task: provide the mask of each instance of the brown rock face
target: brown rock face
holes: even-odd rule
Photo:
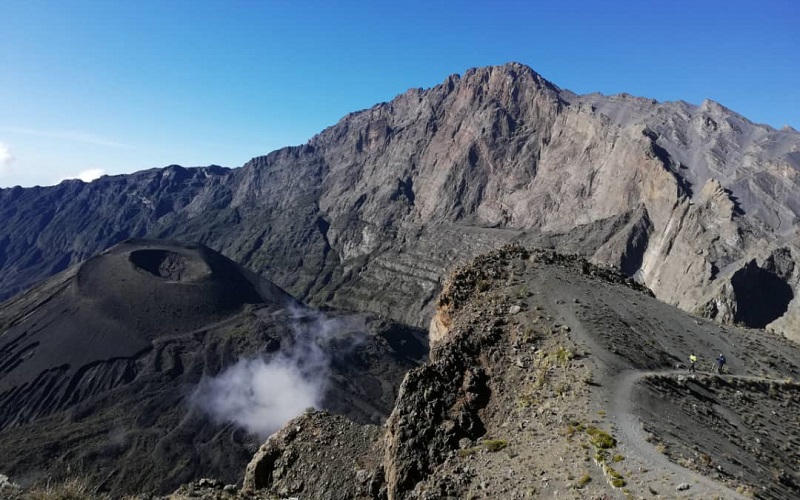
[[[305,301],[373,311],[422,327],[429,321],[442,277],[454,264],[509,241],[548,246],[618,267],[649,287],[663,301],[725,321],[751,321],[751,315],[734,312],[752,306],[744,290],[789,283],[790,292],[769,292],[780,304],[753,324],[790,332],[800,311],[795,300],[797,271],[777,275],[767,262],[776,251],[793,264],[798,256],[800,133],[755,124],[715,103],[658,102],[629,96],[577,95],[552,85],[525,65],[513,64],[470,70],[428,90],[412,89],[389,102],[349,115],[302,146],[279,150],[231,171],[213,168],[194,171],[176,168],[101,179],[93,184],[67,183],[51,188],[0,190],[0,217],[9,224],[0,229],[0,281],[5,296],[123,238],[146,234],[201,242],[263,274]],[[27,206],[58,206],[50,216]],[[99,220],[89,227],[69,222],[80,214],[80,220]],[[753,260],[762,273],[740,272]]]

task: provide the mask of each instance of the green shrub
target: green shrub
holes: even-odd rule
[[[609,434],[595,427],[589,427],[586,431],[590,436],[590,443],[597,448],[602,449],[608,449],[616,447],[616,440]]]
[[[509,443],[505,440],[484,440],[483,445],[487,451],[492,452],[497,452],[507,447]]]

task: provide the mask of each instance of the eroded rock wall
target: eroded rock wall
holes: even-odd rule
[[[444,274],[456,264],[509,241],[542,244],[619,267],[648,286],[664,301],[726,321],[748,321],[748,315],[736,314],[742,293],[732,295],[732,277],[754,259],[760,262],[784,247],[793,263],[798,251],[800,133],[754,124],[710,100],[697,107],[683,102],[664,103],[628,96],[576,95],[553,85],[525,65],[513,64],[470,70],[428,90],[412,89],[386,103],[347,116],[302,146],[281,149],[232,171],[213,167],[195,170],[176,167],[125,176],[105,177],[89,185],[73,181],[50,188],[0,190],[0,214],[7,223],[0,230],[0,295],[5,297],[126,237],[148,235],[201,242],[263,274],[305,301],[374,311],[420,327],[428,324]],[[798,307],[792,298],[782,320],[768,323],[784,331],[797,321]],[[795,296],[798,284],[784,277]]]

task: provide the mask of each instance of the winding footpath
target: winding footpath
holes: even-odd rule
[[[656,450],[655,446],[648,442],[640,420],[633,412],[633,393],[635,385],[649,376],[693,376],[682,370],[646,371],[626,370],[613,379],[613,395],[610,408],[610,418],[616,424],[621,449],[631,456],[645,464],[650,464],[668,473],[670,477],[669,483],[674,489],[669,493],[679,498],[707,498],[744,499],[747,498],[721,483],[689,469],[683,467],[672,461],[665,455]],[[760,380],[772,380],[761,377],[751,376],[720,375],[727,379]],[[690,488],[685,491],[674,490],[680,483],[690,484]],[[717,376],[719,375],[697,372],[697,376]]]

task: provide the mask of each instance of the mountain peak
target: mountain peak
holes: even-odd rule
[[[504,64],[491,66],[470,68],[464,73],[463,80],[469,80],[476,79],[485,81],[489,81],[493,78],[510,78],[514,83],[531,82],[539,86],[558,92],[560,88],[543,77],[530,67],[524,64],[516,62],[509,62]]]

